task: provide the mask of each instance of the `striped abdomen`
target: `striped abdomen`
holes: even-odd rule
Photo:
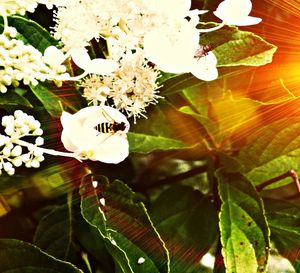
[[[105,123],[100,123],[96,126],[94,128],[100,133],[112,133],[114,132],[112,128],[113,127],[112,125],[114,124],[107,122],[103,122]]]

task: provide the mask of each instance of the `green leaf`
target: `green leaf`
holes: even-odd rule
[[[98,229],[99,235],[104,239],[107,249],[114,259],[118,267],[122,268],[122,272],[143,272],[160,273],[169,272],[169,259],[168,252],[164,244],[152,223],[143,204],[135,201],[136,197],[134,193],[124,184],[120,181],[115,181],[111,183],[104,177],[101,176],[97,178],[98,184],[96,188],[93,187],[90,179],[86,179],[81,186],[81,211],[83,216],[87,222]],[[140,264],[137,262],[141,257],[145,259],[144,263]],[[105,205],[102,204],[105,199]]]
[[[71,242],[72,238],[72,226],[70,202],[69,200],[68,204],[56,208],[49,213],[41,219],[37,228],[34,238],[34,244],[49,254],[53,256],[62,260],[66,260],[68,256]]]
[[[207,85],[207,81],[202,81],[192,75],[192,74],[187,73],[168,78],[166,78],[166,80],[161,82],[162,87],[160,89],[160,94],[164,96],[166,96],[180,92],[188,88],[197,88],[199,90],[203,87]],[[219,80],[234,76],[239,75],[246,72],[251,70],[253,68],[239,68],[225,67],[223,68],[219,68],[219,75],[218,80]]]
[[[197,113],[189,106],[184,106],[179,109],[180,113],[181,112],[189,115],[196,119],[206,130],[213,139],[216,138],[215,142],[219,141],[218,140],[217,138],[219,134],[219,127],[217,123],[205,116]]]
[[[79,242],[88,253],[90,254],[97,260],[98,264],[105,273],[114,273],[114,264],[112,258],[109,254],[105,246],[105,242],[101,236],[99,236],[99,232],[97,228],[91,225],[84,220],[79,210],[76,210],[74,214],[74,219],[73,217],[74,222],[73,229],[74,235]]]
[[[255,114],[258,108],[263,105],[261,102],[246,98],[234,98],[230,91],[225,92],[221,86],[221,82],[218,82],[219,87],[211,86],[211,90],[209,90],[210,84],[204,90],[200,90],[197,88],[189,88],[188,90],[184,90],[184,94],[193,107],[187,106],[183,107],[179,110],[190,115],[196,119],[206,130],[213,142],[215,147],[221,147],[232,135],[236,130],[245,124],[245,122],[250,122],[255,120]],[[213,93],[217,93],[215,97]]]
[[[269,232],[263,208],[262,202],[251,183],[245,177],[238,173],[227,173],[224,171],[218,171],[219,188],[219,192],[222,203],[221,207],[220,218],[221,242],[223,247],[222,252],[227,272],[238,273],[248,273],[265,272],[268,258],[269,246]]]
[[[238,30],[238,28],[231,26],[226,26],[219,30],[201,35],[201,44],[210,44],[213,48],[213,52],[216,56],[218,61],[219,75],[218,80],[223,79],[241,74],[250,70],[252,68],[244,68],[232,69],[229,67],[244,66],[261,66],[271,62],[277,47],[265,41],[260,37],[250,32],[242,31]],[[194,87],[203,87],[208,83],[204,81],[201,81],[190,74],[184,74],[173,77],[164,79],[159,83],[163,86],[160,89],[160,93],[166,96],[175,93],[180,92],[184,89]],[[209,27],[214,24],[209,23],[207,27]]]
[[[51,116],[56,117],[60,117],[63,110],[60,98],[52,92],[50,91],[50,87],[44,84],[39,84],[36,86],[30,85],[30,88],[35,95],[40,101],[42,103],[46,110]]]
[[[272,62],[272,58],[274,54],[277,49],[277,47],[267,42],[260,37],[250,32],[240,30],[236,27],[230,26],[226,26],[219,30],[201,35],[201,44],[210,44],[213,48],[213,52],[217,58],[219,67],[224,66],[238,66],[242,65],[249,66],[261,66]]]
[[[42,251],[37,247],[31,244],[16,240],[10,239],[0,239],[0,272],[19,273],[62,273],[60,272],[68,273],[82,273],[82,271],[69,263],[58,260]]]
[[[217,213],[209,197],[204,196],[198,191],[186,186],[174,186],[163,192],[156,200],[151,207],[150,214],[153,221],[156,227],[162,236],[170,252],[171,260],[171,272],[201,272],[199,261],[204,254],[208,251],[217,238],[218,230],[218,222]]]
[[[183,149],[188,147],[181,141],[170,138],[159,136],[153,136],[145,134],[129,132],[127,135],[128,137],[130,152],[147,153],[149,153],[158,150],[163,151],[172,150]]]
[[[2,108],[8,105],[15,106],[23,106],[32,108],[33,107],[29,101],[22,96],[12,91],[8,91],[10,92],[2,94],[0,96],[0,107],[2,107]]]
[[[266,214],[271,232],[271,238],[274,242],[276,247],[280,253],[282,255],[291,261],[296,267],[299,266],[300,260],[300,206],[291,202],[283,200],[266,198],[264,201],[266,212]]]
[[[18,33],[22,35],[22,40],[27,43],[31,45],[43,53],[46,48],[52,45],[57,45],[58,41],[53,38],[48,31],[40,26],[40,25],[33,21],[20,16],[12,16],[8,18],[9,24],[11,26],[16,28],[18,32]]]
[[[178,111],[169,103],[161,102],[159,106],[156,106],[151,109],[149,109],[148,118],[141,120],[132,126],[131,131],[128,135],[130,150],[133,152],[147,153],[158,150],[163,151],[194,148],[197,145],[203,146],[197,150],[199,154],[202,150],[207,153],[207,148],[204,143],[203,138],[190,123],[192,119],[186,115],[184,115]]]
[[[248,145],[242,149],[237,159],[243,167],[243,173],[245,173],[248,179],[255,185],[259,184],[270,179],[283,174],[292,169],[299,172],[300,170],[300,123],[298,118],[291,118],[287,119],[283,119],[263,127],[248,138]],[[287,178],[271,185],[267,188],[275,188],[291,182],[291,179]]]

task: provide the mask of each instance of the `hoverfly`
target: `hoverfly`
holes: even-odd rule
[[[206,45],[199,45],[199,46],[195,53],[194,57],[200,59],[202,57],[207,56],[209,52],[213,49],[212,45],[208,44]]]
[[[124,122],[119,122],[115,121],[102,107],[102,113],[103,117],[109,122],[103,122],[98,124],[93,128],[95,129],[100,133],[110,134],[114,134],[120,131],[123,132],[128,131],[128,125]]]

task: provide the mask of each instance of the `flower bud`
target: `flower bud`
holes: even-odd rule
[[[20,157],[17,157],[12,160],[12,164],[16,167],[20,167],[22,164],[23,163]]]
[[[37,148],[36,150],[35,148],[34,155],[35,157],[39,157],[43,155],[43,151],[41,149]]]
[[[8,175],[12,176],[13,175],[15,174],[15,170],[16,169],[12,168],[11,169],[7,171]]]
[[[27,125],[23,125],[20,129],[20,131],[24,134],[28,134],[30,130],[30,129]]]
[[[44,144],[44,139],[41,137],[37,137],[35,141],[36,145],[40,146]]]
[[[2,151],[3,155],[6,156],[10,156],[11,154],[11,149],[8,147],[6,145]]]
[[[37,160],[40,162],[44,161],[45,159],[46,158],[42,155],[38,157],[36,157],[36,161]]]
[[[5,162],[3,165],[4,170],[7,172],[11,170],[12,168],[13,170],[13,165],[9,162]]]
[[[39,136],[43,134],[43,130],[39,128],[35,130],[32,134],[34,136]]]
[[[25,165],[27,168],[31,168],[32,167],[31,162],[32,161],[29,161],[25,163]]]
[[[37,160],[35,159],[31,161],[31,166],[34,168],[39,168],[40,166],[40,162]]]
[[[20,156],[21,160],[26,163],[27,162],[31,161],[30,160],[30,154],[28,153],[26,154],[24,154]]]
[[[14,127],[10,125],[8,126],[7,126],[5,130],[4,130],[7,135],[9,136],[13,134],[14,132]]]
[[[22,153],[22,147],[18,145],[19,146],[15,146],[11,152],[11,155],[15,157],[18,156],[20,156]]]

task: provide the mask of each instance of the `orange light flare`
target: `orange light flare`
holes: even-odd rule
[[[263,20],[261,24],[252,26],[247,29],[263,37],[264,39],[278,47],[276,54],[274,56],[272,64],[265,66],[257,70],[263,73],[258,81],[276,80],[282,78],[286,87],[293,91],[296,96],[300,96],[300,1],[291,0],[266,0],[264,1],[253,1],[254,16],[261,17]],[[275,98],[276,94],[270,98]]]
[[[260,36],[268,42],[277,46],[278,48],[273,58],[272,63],[256,68],[249,72],[227,79],[227,85],[223,91],[230,90],[237,103],[241,103],[238,99],[243,98],[250,98],[266,104],[264,105],[259,105],[249,102],[240,107],[229,107],[230,103],[223,100],[222,95],[217,99],[218,108],[212,111],[222,111],[219,113],[213,113],[219,117],[218,123],[223,124],[224,134],[228,136],[235,130],[232,139],[235,142],[243,141],[250,134],[256,131],[263,126],[280,119],[294,117],[300,117],[300,99],[297,98],[300,96],[300,1],[276,0],[271,0],[257,1],[253,0],[253,10],[250,15],[262,18],[263,20],[259,25],[255,25],[248,27],[239,27],[240,30],[249,31]]]

